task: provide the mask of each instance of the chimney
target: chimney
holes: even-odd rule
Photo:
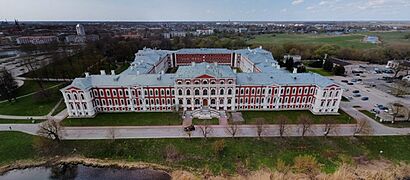
[[[90,77],[90,76],[89,72],[85,72],[85,76],[86,78],[89,77]]]
[[[102,75],[106,75],[106,74],[105,70],[100,70],[100,74]]]
[[[111,75],[115,75],[115,70],[111,70]]]
[[[297,68],[294,67],[293,70],[293,74],[296,74],[297,72]]]

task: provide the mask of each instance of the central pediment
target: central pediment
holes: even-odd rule
[[[195,78],[216,78],[207,74],[202,74],[204,75],[201,75]]]

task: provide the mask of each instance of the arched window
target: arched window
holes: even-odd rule
[[[211,95],[215,95],[216,94],[216,90],[215,89],[211,89]]]
[[[200,94],[199,89],[196,89],[195,91],[195,95],[199,95]]]
[[[67,94],[67,97],[70,101],[71,99],[71,98],[70,94]]]
[[[224,89],[220,89],[220,95],[224,95]]]
[[[215,99],[211,99],[211,103],[212,105],[216,104],[216,103]]]
[[[204,89],[203,91],[203,95],[208,95],[208,93],[207,89]]]
[[[74,94],[74,99],[77,100],[78,99],[77,94]]]
[[[187,104],[191,104],[191,100],[189,99],[187,99]]]
[[[220,99],[220,105],[224,104],[224,99]]]
[[[179,104],[182,105],[183,104],[183,100],[181,99],[179,99]]]
[[[199,99],[195,99],[195,104],[197,105],[201,104],[200,103]]]
[[[183,93],[181,89],[179,89],[178,92],[178,93],[181,97]]]
[[[191,89],[187,89],[186,94],[187,95],[191,95],[190,90]]]
[[[231,99],[228,99],[227,103],[230,104],[231,104]]]
[[[221,79],[220,84],[224,84],[224,80],[222,80]]]
[[[228,89],[228,95],[231,95],[232,93],[232,89]]]
[[[81,99],[84,100],[85,99],[84,94],[81,94]]]
[[[203,84],[208,84],[208,82],[209,81],[205,80],[204,79]]]

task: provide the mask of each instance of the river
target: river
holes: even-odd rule
[[[171,176],[165,172],[152,170],[148,169],[121,169],[106,167],[108,168],[93,167],[81,165],[66,164],[64,165],[58,165],[50,167],[38,167],[23,169],[18,169],[10,171],[0,176],[0,180],[58,180],[62,179],[66,180],[113,180],[117,179],[122,180],[170,180]]]

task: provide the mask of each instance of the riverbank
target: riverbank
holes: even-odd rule
[[[360,164],[352,165],[343,164],[333,173],[318,173],[313,175],[305,173],[295,172],[290,169],[276,169],[262,168],[258,170],[242,174],[228,175],[224,174],[215,176],[206,171],[198,172],[193,170],[177,169],[157,164],[140,162],[132,162],[113,160],[107,160],[79,157],[56,157],[52,159],[36,161],[21,161],[0,167],[0,176],[11,170],[31,168],[43,166],[54,166],[62,164],[82,165],[90,167],[103,168],[128,169],[130,170],[141,169],[146,169],[169,174],[174,179],[194,180],[201,179],[221,180],[230,179],[235,179],[239,180],[252,179],[268,180],[272,179],[306,179],[310,178],[331,180],[342,179],[383,179],[388,180],[410,178],[410,165],[402,163],[396,164],[386,160],[376,160],[365,162]]]

